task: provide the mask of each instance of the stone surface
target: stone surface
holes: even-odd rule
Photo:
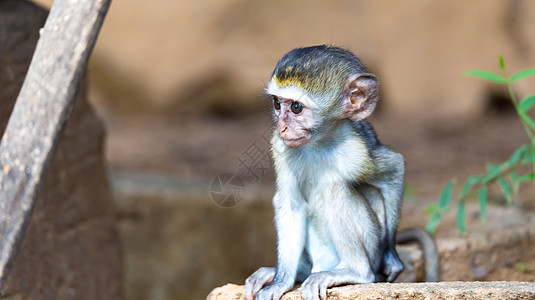
[[[521,220],[523,223],[512,227],[503,226],[503,228],[489,228],[484,232],[469,235],[467,238],[455,237],[446,237],[437,239],[437,247],[440,254],[442,280],[481,280],[486,278],[491,273],[496,270],[506,266],[511,266],[518,262],[535,258],[535,247],[533,247],[535,240],[535,215],[527,215],[522,218],[519,216],[517,220]]]
[[[122,262],[119,239],[115,227],[110,191],[104,161],[102,156],[104,131],[100,121],[87,102],[85,83],[79,89],[71,115],[45,177],[38,195],[30,224],[24,237],[5,290],[6,298],[11,299],[122,299]],[[0,132],[4,131],[7,120],[21,86],[39,35],[39,31],[47,17],[46,11],[26,1],[0,0],[0,112]]]
[[[520,214],[514,210],[489,206],[489,216],[500,214],[503,219],[501,223],[485,227],[471,233],[466,237],[452,237],[446,236],[437,238],[437,247],[439,252],[441,265],[441,280],[447,281],[472,280],[488,280],[492,273],[518,262],[526,261],[535,258],[535,250],[532,245],[535,240],[535,217],[531,214]],[[422,271],[422,253],[416,246],[398,246],[398,250],[405,266],[405,270],[395,281],[403,284],[382,284],[351,286],[340,288],[333,288],[330,295],[337,299],[406,299],[453,299],[457,297],[464,299],[535,299],[535,283],[501,282],[484,282],[472,283],[444,282],[440,284],[428,284],[422,285],[406,284],[421,278]],[[242,286],[227,285],[213,291],[207,299],[240,299],[242,291]],[[301,299],[297,292],[289,293],[286,299]],[[471,212],[476,208],[469,204],[466,211]],[[512,277],[502,277],[502,279],[516,280]],[[525,276],[526,280],[531,280],[529,276]]]
[[[466,300],[477,299],[535,299],[535,284],[524,282],[441,282],[439,283],[426,283],[394,284],[382,283],[358,285],[353,285],[328,289],[327,294],[328,299],[346,300],[353,299],[365,300],[366,299],[404,299],[419,300],[462,299]],[[207,300],[216,300],[245,299],[243,292],[243,286],[229,284],[213,290],[207,298]],[[298,291],[291,291],[283,296],[280,300],[299,300],[304,299],[300,296]]]

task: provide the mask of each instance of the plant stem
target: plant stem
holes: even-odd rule
[[[515,96],[510,83],[507,79],[505,83],[505,84],[512,103],[514,107],[516,112],[520,119],[523,127],[530,140],[530,149],[529,149],[533,157],[535,155],[534,151],[535,145],[535,138],[529,126],[525,121],[519,109],[519,105],[518,101]],[[535,160],[533,160],[533,170],[535,173]]]

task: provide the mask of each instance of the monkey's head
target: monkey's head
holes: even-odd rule
[[[285,54],[277,64],[266,89],[268,95],[272,97],[274,109],[274,115],[279,135],[288,147],[295,148],[302,146],[314,140],[316,135],[323,136],[322,132],[331,129],[342,120],[358,121],[368,117],[374,109],[377,102],[377,78],[372,74],[367,73],[363,65],[355,55],[341,48],[327,45],[315,46],[295,49]]]

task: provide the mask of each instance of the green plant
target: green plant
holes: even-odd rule
[[[464,234],[466,230],[465,201],[477,194],[482,222],[486,223],[487,194],[489,185],[493,183],[498,184],[508,204],[512,204],[513,198],[517,193],[521,183],[527,181],[535,181],[535,122],[528,113],[535,103],[535,94],[529,95],[518,101],[513,91],[511,84],[535,74],[535,68],[529,68],[518,72],[509,77],[506,76],[504,58],[499,56],[499,66],[501,70],[501,75],[486,71],[477,70],[467,71],[462,75],[476,77],[505,86],[513,106],[520,119],[524,129],[530,140],[530,144],[523,144],[511,155],[510,159],[497,165],[491,164],[486,164],[487,174],[467,178],[458,197],[457,214],[457,225],[460,232]],[[434,232],[439,224],[445,212],[449,209],[456,181],[454,179],[445,185],[437,204],[430,205],[426,211],[432,216],[425,228],[430,232]],[[519,166],[531,165],[529,172],[519,176]]]

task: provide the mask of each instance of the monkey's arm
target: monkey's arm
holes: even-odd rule
[[[374,208],[378,214],[385,214],[379,218],[384,218],[385,240],[386,244],[382,270],[388,282],[394,281],[395,279],[404,268],[399,258],[395,249],[395,240],[401,209],[403,192],[404,178],[404,160],[402,155],[391,150],[383,146],[374,149],[374,162],[377,169],[377,174],[372,184],[380,189],[384,203],[384,212],[381,212]]]
[[[276,270],[273,268],[262,268],[247,278],[246,283],[245,292],[247,299],[251,299],[255,295],[257,300],[264,300],[279,299],[282,295],[293,287],[296,277],[300,260],[303,253],[305,238],[306,217],[305,206],[301,199],[297,199],[295,191],[278,191],[275,195],[273,199],[275,214],[275,224],[278,237],[277,254],[277,265]]]

